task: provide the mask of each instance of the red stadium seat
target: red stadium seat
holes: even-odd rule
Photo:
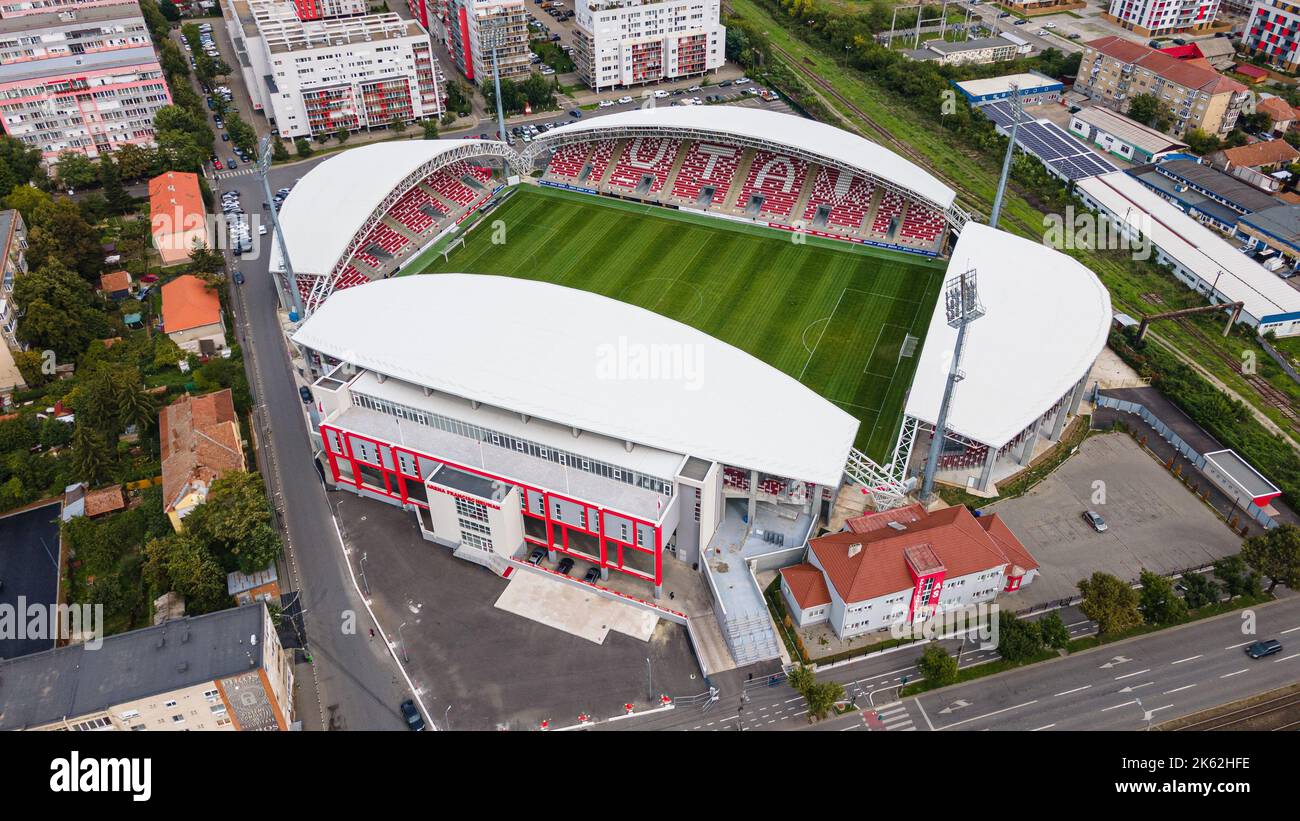
[[[945,221],[942,213],[912,201],[908,208],[899,232],[901,238],[915,240],[928,244],[933,244],[945,230]]]
[[[655,193],[662,189],[671,169],[681,143],[675,139],[652,137],[638,137],[630,140],[611,173],[608,181],[610,185],[630,190],[637,188],[641,183],[644,176],[651,175],[653,179],[648,193]]]
[[[854,230],[860,227],[870,207],[871,195],[875,187],[869,180],[823,166],[819,168],[804,214],[804,219],[807,223],[813,220],[819,207],[825,205],[831,208],[826,227],[836,227]]]
[[[555,150],[548,164],[546,175],[550,177],[559,179],[576,180],[580,174],[592,149],[591,143],[566,144]]]
[[[740,148],[713,143],[697,142],[691,144],[676,177],[671,196],[694,203],[703,187],[714,186],[711,204],[720,204],[725,200],[743,152]]]
[[[759,212],[781,217],[788,217],[798,199],[808,172],[808,163],[802,159],[763,150],[756,150],[745,183],[737,200],[737,207],[743,208],[747,206],[752,196],[758,194],[764,198]]]

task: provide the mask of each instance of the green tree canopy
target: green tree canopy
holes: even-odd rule
[[[1102,635],[1111,635],[1124,632],[1141,624],[1142,616],[1138,609],[1138,596],[1129,584],[1112,575],[1098,571],[1089,578],[1079,581],[1077,586],[1084,598],[1080,608],[1084,615],[1098,623],[1098,632]]]
[[[1168,625],[1178,623],[1186,618],[1188,609],[1185,601],[1178,596],[1171,579],[1144,569],[1140,575],[1141,590],[1139,596],[1139,609],[1146,623],[1154,625]]]
[[[1258,535],[1247,538],[1242,544],[1241,557],[1250,567],[1269,580],[1267,591],[1271,593],[1279,583],[1294,589],[1300,588],[1300,527],[1290,524],[1283,524]]]

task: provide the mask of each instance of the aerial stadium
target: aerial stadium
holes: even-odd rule
[[[423,536],[499,572],[527,557],[563,555],[646,584],[646,599],[658,599],[668,564],[699,569],[717,598],[715,613],[733,660],[741,664],[778,655],[754,572],[797,561],[808,536],[829,522],[836,501],[853,495],[880,508],[900,505],[914,489],[933,438],[957,335],[940,294],[961,274],[975,273],[984,313],[968,330],[936,466],[938,480],[987,492],[1019,470],[1076,414],[1111,319],[1108,293],[1091,271],[1065,254],[977,223],[956,204],[954,191],[923,168],[866,139],[815,121],[751,108],[703,106],[629,111],[555,127],[522,149],[490,140],[407,141],[358,147],[319,164],[297,183],[278,217],[291,264],[272,251],[282,297],[301,319],[291,338],[313,370],[313,435],[327,475],[335,485],[415,511]]]

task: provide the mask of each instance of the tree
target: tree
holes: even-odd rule
[[[437,121],[433,119],[427,119],[422,123],[423,133],[423,139],[430,140],[435,140],[439,138],[439,131]]]
[[[1247,564],[1261,575],[1269,579],[1268,593],[1272,593],[1278,584],[1284,584],[1294,590],[1300,588],[1300,527],[1290,524],[1284,524],[1244,540],[1240,556]]]
[[[190,255],[190,261],[195,271],[206,274],[214,274],[224,269],[225,261],[224,257],[221,253],[207,247],[200,238],[195,238]]]
[[[390,123],[390,129],[396,134],[401,134],[405,132],[407,128],[407,123],[399,116],[395,116]]]
[[[187,613],[196,614],[223,609],[230,605],[226,590],[225,571],[200,541],[187,532],[181,532],[150,540],[144,547],[145,560],[144,573],[156,592],[174,591],[185,597]],[[188,524],[189,515],[184,521]]]
[[[1153,94],[1138,94],[1131,98],[1127,113],[1130,118],[1161,131],[1167,130],[1174,119],[1169,108],[1160,98]]]
[[[1182,580],[1182,586],[1187,607],[1194,610],[1219,601],[1221,592],[1219,587],[1214,581],[1199,573],[1190,572],[1183,575]]]
[[[310,157],[314,152],[311,146],[310,141],[303,137],[295,138],[295,146],[296,152],[300,158]]]
[[[122,182],[120,167],[111,156],[106,155],[100,158],[98,171],[104,194],[111,213],[119,215],[125,214],[133,210],[135,203],[134,199],[126,190]]]
[[[1054,610],[1039,619],[1038,624],[1043,644],[1056,649],[1062,649],[1067,646],[1070,638],[1068,630],[1061,617],[1059,611]]]
[[[235,113],[226,120],[226,127],[231,139],[235,146],[251,154],[255,152],[257,140],[257,136],[254,128]]]
[[[1177,623],[1186,619],[1188,610],[1186,602],[1178,596],[1171,579],[1144,569],[1140,575],[1141,591],[1139,595],[1139,608],[1145,622],[1152,625],[1168,625]]]
[[[278,558],[281,548],[279,537],[271,525],[271,513],[260,475],[243,471],[231,471],[214,482],[204,503],[190,512],[185,519],[185,530],[207,548],[228,571],[238,569],[246,573],[261,571]]]
[[[802,694],[815,684],[815,672],[810,668],[800,664],[792,669],[787,676],[788,683],[792,689],[801,694]]]
[[[30,227],[38,223],[53,204],[53,198],[47,193],[35,187],[28,185],[19,185],[4,200],[5,209],[17,209],[22,216],[25,224]]]
[[[1089,619],[1097,622],[1099,635],[1114,635],[1136,627],[1142,622],[1142,616],[1138,609],[1138,598],[1131,586],[1113,575],[1097,571],[1088,579],[1080,580],[1077,585],[1084,599],[1079,608]]]
[[[931,643],[924,650],[917,664],[917,668],[923,677],[935,687],[946,686],[955,682],[958,675],[958,661],[937,644]]]
[[[128,143],[118,148],[114,155],[122,179],[135,181],[147,175],[150,170],[152,162],[150,151],[138,145],[132,143]]]
[[[339,129],[335,132],[334,136],[338,143],[341,145],[347,142],[350,137],[350,131],[345,127]]]
[[[1257,596],[1263,593],[1259,575],[1248,568],[1244,559],[1239,553],[1224,558],[1213,563],[1214,574],[1220,581],[1229,597],[1244,596]]]
[[[159,5],[159,9],[162,15],[170,22],[178,22],[181,18],[180,12],[172,0],[160,0]]]
[[[1019,662],[1032,658],[1043,650],[1043,639],[1039,624],[1031,621],[1020,620],[1007,611],[999,611],[998,651],[1006,661]]]
[[[273,138],[272,143],[272,155],[273,161],[282,162],[286,161],[290,159],[290,155],[283,141],[278,138]]]
[[[1185,134],[1183,139],[1188,145],[1191,152],[1203,156],[1212,153],[1220,148],[1220,142],[1218,138],[1200,129],[1192,129]]]
[[[40,267],[52,260],[57,260],[73,268],[88,282],[97,284],[103,265],[103,252],[98,233],[87,220],[76,202],[66,197],[59,197],[49,208],[39,211],[33,224],[29,226],[28,263],[34,267]]]
[[[820,720],[825,718],[836,703],[844,698],[844,688],[840,683],[831,681],[815,683],[804,695],[810,717]]]
[[[42,158],[41,150],[9,135],[0,135],[0,163],[4,164],[13,176],[15,186],[24,186],[38,175]],[[7,193],[0,190],[0,197]]]
[[[104,435],[87,424],[77,421],[72,440],[72,464],[79,478],[92,486],[103,483],[113,467],[114,455]]]
[[[114,386],[119,421],[124,429],[134,425],[138,434],[143,438],[157,418],[158,408],[153,396],[147,392],[143,384],[123,381]]]
[[[59,157],[55,166],[57,179],[62,187],[72,189],[79,189],[91,186],[98,180],[98,174],[94,162],[82,153],[70,151],[64,151]]]
[[[96,306],[100,303],[85,280],[55,259],[15,279],[14,300],[24,313],[17,332],[21,341],[39,350],[53,350],[58,360],[73,361],[84,351],[91,340],[107,336],[109,328],[105,314]]]

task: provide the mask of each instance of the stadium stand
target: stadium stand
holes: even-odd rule
[[[934,243],[944,230],[945,220],[941,213],[925,207],[915,202],[909,202],[908,207],[899,231],[899,238],[917,240],[927,244]]]
[[[548,164],[546,173],[550,176],[563,179],[576,180],[580,175],[592,148],[590,143],[567,144],[555,150]]]
[[[632,139],[620,156],[608,181],[610,185],[632,190],[641,186],[644,176],[652,176],[653,180],[647,193],[655,193],[662,189],[674,162],[681,143],[675,139],[643,136]]]
[[[449,202],[461,207],[469,206],[477,198],[477,193],[462,181],[463,177],[468,176],[485,183],[490,179],[490,169],[476,168],[463,160],[452,164],[428,177],[424,182],[440,196]]]
[[[873,221],[871,231],[881,235],[887,235],[890,229],[891,221],[901,214],[904,202],[902,195],[887,189],[882,192],[882,196]]]
[[[430,210],[439,215],[445,215],[445,211],[437,206],[427,191],[417,184],[397,201],[388,215],[416,234],[420,234],[429,228],[436,219]]]
[[[763,150],[756,150],[746,181],[737,200],[737,208],[743,209],[749,206],[752,197],[756,195],[763,197],[760,212],[783,217],[788,217],[800,195],[802,185],[808,174],[808,163],[801,159]]]
[[[822,166],[818,170],[804,215],[804,221],[813,221],[820,206],[828,206],[830,210],[827,221],[828,226],[854,230],[861,226],[870,208],[871,196],[874,189],[870,181],[860,177]]]
[[[617,141],[610,139],[596,142],[588,160],[593,167],[586,182],[595,184],[602,180],[612,157]]]
[[[714,186],[711,204],[720,204],[725,200],[743,152],[740,148],[707,142],[696,142],[691,144],[675,180],[671,196],[692,202],[698,198],[703,187]]]

